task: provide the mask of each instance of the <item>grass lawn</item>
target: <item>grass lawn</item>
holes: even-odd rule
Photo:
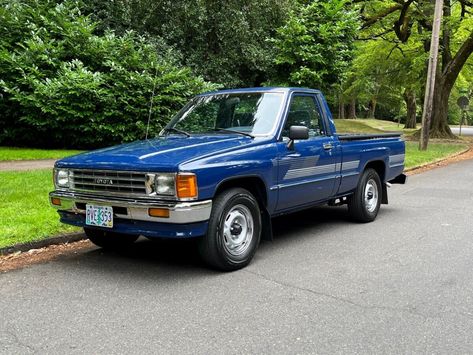
[[[422,165],[442,159],[455,154],[464,150],[467,148],[467,144],[455,143],[429,143],[427,151],[419,151],[418,147],[420,143],[416,142],[406,142],[406,153],[405,168],[411,168]]]
[[[0,198],[2,202],[0,205],[0,248],[20,243],[36,240],[66,232],[71,232],[79,229],[59,223],[59,217],[57,213],[53,208],[49,206],[48,193],[53,190],[52,175],[51,169],[43,170],[21,172],[0,172]]]
[[[4,147],[0,147],[0,161],[17,160],[25,160],[48,159],[58,159],[66,157],[72,155],[80,153],[82,151],[74,150],[52,150],[38,149],[22,148]]]

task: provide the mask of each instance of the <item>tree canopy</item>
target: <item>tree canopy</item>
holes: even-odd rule
[[[420,116],[432,24],[432,0],[295,0],[195,0],[120,0],[110,1],[88,0],[0,0],[0,144],[75,147],[94,147],[142,138],[151,107],[152,133],[158,132],[190,95],[215,88],[272,85],[306,86],[323,90],[333,108],[338,107],[338,117],[376,117],[404,121],[408,127],[414,127]],[[461,114],[455,103],[460,95],[473,96],[473,63],[470,57],[473,50],[473,2],[466,0],[445,0],[441,45],[441,62],[436,88],[432,135],[439,137],[452,137],[447,124],[458,122]]]

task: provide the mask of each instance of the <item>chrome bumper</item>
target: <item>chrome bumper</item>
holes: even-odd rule
[[[126,208],[126,214],[113,212],[116,218],[154,222],[181,224],[201,222],[209,220],[212,207],[212,200],[192,202],[178,202],[172,203],[161,201],[151,201],[128,198],[104,197],[89,195],[85,195],[64,191],[54,191],[49,194],[49,199],[51,206],[59,210],[79,214],[85,214],[85,209],[77,205],[86,204],[103,205],[108,206]],[[169,218],[157,217],[148,216],[148,208],[164,208],[169,210]],[[54,197],[60,200],[60,205],[53,204],[51,201]]]

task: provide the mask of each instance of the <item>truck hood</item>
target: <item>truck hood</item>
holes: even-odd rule
[[[77,155],[60,160],[56,163],[56,167],[69,168],[81,168],[121,170],[152,171],[177,171],[180,164],[201,157],[226,150],[235,149],[251,144],[252,140],[250,137],[217,134],[209,136],[178,137],[174,136],[159,137],[154,139],[134,142],[88,152]]]

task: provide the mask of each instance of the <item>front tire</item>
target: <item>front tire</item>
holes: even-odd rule
[[[252,194],[246,190],[241,188],[233,188],[220,193],[214,200],[207,234],[199,241],[199,251],[201,256],[206,263],[215,268],[224,271],[231,271],[240,269],[249,264],[255,253],[260,242],[261,234],[261,215],[258,203]]]
[[[118,233],[105,230],[98,229],[94,229],[85,227],[84,231],[89,240],[96,245],[104,249],[119,250],[123,249],[129,246],[135,242],[138,238],[138,236]]]
[[[356,189],[354,193],[350,198],[348,202],[348,209],[351,216],[355,221],[364,223],[371,222],[376,219],[382,199],[382,187],[380,178],[376,170],[369,168],[364,171],[359,181]]]

